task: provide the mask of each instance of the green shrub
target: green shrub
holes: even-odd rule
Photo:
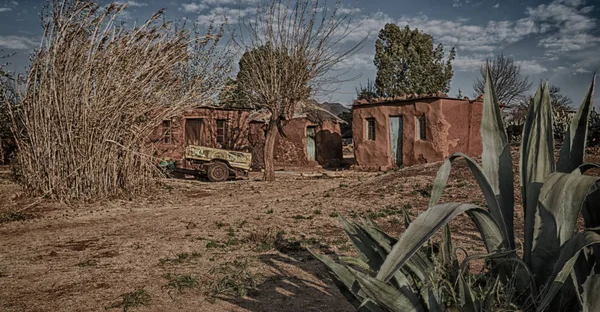
[[[600,197],[600,178],[583,174],[590,168],[599,168],[600,164],[587,164],[583,162],[586,145],[587,131],[595,84],[595,77],[583,102],[567,129],[557,164],[554,158],[554,127],[548,84],[541,85],[531,101],[522,134],[520,157],[520,177],[524,211],[524,233],[522,259],[516,252],[514,224],[514,180],[510,146],[493,86],[488,71],[481,134],[484,146],[481,165],[466,155],[456,154],[448,158],[439,169],[430,194],[429,208],[412,221],[405,214],[405,222],[410,223],[405,232],[397,239],[388,235],[370,220],[352,221],[340,218],[344,228],[357,250],[359,257],[340,257],[341,265],[325,255],[312,253],[327,266],[336,284],[347,299],[360,311],[444,311],[449,310],[472,311],[512,310],[529,311],[600,311],[600,301],[595,290],[600,284],[600,266],[595,266],[600,258],[600,213],[596,203]],[[461,157],[465,159],[485,198],[485,209],[474,204],[454,203],[438,204],[449,177],[453,162]],[[452,243],[449,222],[461,214],[466,214],[475,224],[481,236],[487,252],[468,256],[460,264]],[[481,272],[476,273],[469,271],[469,264],[476,260],[486,262]],[[575,234],[577,218],[581,212],[587,229]],[[442,240],[433,241],[432,237],[443,228]]]

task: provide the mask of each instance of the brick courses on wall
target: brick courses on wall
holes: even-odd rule
[[[479,129],[482,117],[483,102],[439,97],[426,97],[419,98],[383,101],[374,103],[356,102],[353,106],[353,136],[356,168],[366,170],[387,170],[396,166],[391,156],[390,147],[390,117],[401,116],[403,121],[402,144],[403,166],[409,166],[429,162],[441,161],[453,153],[460,152],[473,156],[481,155],[482,145]],[[418,138],[416,118],[424,115],[426,120],[426,141]],[[375,118],[375,140],[366,140],[366,118]]]

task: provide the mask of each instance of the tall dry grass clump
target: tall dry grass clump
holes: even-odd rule
[[[161,121],[212,96],[218,87],[223,61],[216,61],[218,36],[192,37],[184,26],[177,29],[161,21],[161,12],[155,14],[144,24],[130,28],[117,24],[118,15],[124,10],[124,6],[112,5],[105,9],[90,1],[74,0],[54,0],[49,4],[44,39],[34,57],[25,84],[21,87],[22,99],[11,111],[13,117],[21,126],[18,130],[18,165],[23,186],[31,193],[65,201],[88,201],[103,198],[115,198],[142,194],[155,186],[159,174],[156,169],[149,138]],[[202,67],[201,76],[195,76],[190,64]]]

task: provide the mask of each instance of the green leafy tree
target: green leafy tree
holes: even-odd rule
[[[379,34],[376,44],[376,54],[373,62],[377,68],[377,75],[375,83],[378,95],[385,97],[390,97],[408,94],[424,94],[438,92],[448,92],[453,73],[451,62],[455,59],[455,49],[452,48],[447,59],[444,59],[444,48],[441,43],[434,47],[433,37],[417,29],[411,30],[407,25],[403,30],[394,24],[386,24]]]

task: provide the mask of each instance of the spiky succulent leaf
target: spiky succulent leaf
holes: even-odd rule
[[[325,264],[331,274],[334,282],[340,291],[349,302],[356,308],[360,307],[364,299],[366,299],[361,296],[359,296],[358,292],[353,291],[353,286],[356,281],[355,277],[346,266],[336,263],[334,260],[327,256],[314,252],[310,249],[307,250],[316,258]]]
[[[342,216],[339,217],[346,233],[349,237],[358,253],[361,260],[369,265],[372,271],[377,272],[384,261],[387,253],[380,244],[375,241],[356,223],[348,220]]]
[[[565,140],[561,148],[557,168],[557,172],[570,173],[583,163],[584,159],[586,145],[587,141],[588,125],[591,110],[593,106],[594,91],[595,85],[596,75],[594,74],[592,82],[584,99],[569,127],[565,136]]]
[[[546,310],[571,274],[581,252],[587,247],[600,244],[600,235],[595,231],[588,230],[576,234],[561,247],[560,253],[558,258],[554,264],[554,269],[551,275],[549,275],[548,284],[545,288],[542,301],[536,310],[540,312]]]
[[[540,87],[530,105],[527,119],[524,126],[523,139],[521,149],[521,156],[520,169],[522,188],[523,204],[525,212],[524,236],[524,259],[526,263],[530,263],[532,245],[534,236],[534,232],[535,214],[539,193],[546,178],[553,172],[555,167],[554,158],[554,142],[552,126],[552,115],[549,90],[547,82]]]
[[[424,311],[423,307],[420,304],[418,299],[414,293],[406,289],[398,289],[382,281],[357,271],[351,270],[362,289],[368,297],[376,302],[380,306],[394,312],[413,311]]]
[[[585,202],[593,198],[588,196],[595,193],[599,186],[600,178],[596,177],[573,174],[555,173],[548,177],[541,190],[539,197],[539,201],[536,212],[532,245],[530,266],[536,277],[536,281],[538,285],[544,284],[551,271],[553,260],[557,258],[562,244],[571,238],[574,232],[579,213],[587,206]],[[599,212],[592,210],[588,214],[596,216]]]
[[[596,163],[583,163],[574,170],[573,171],[572,173],[577,174],[584,174],[589,170],[600,168],[600,164]]]
[[[583,312],[595,312],[600,311],[600,293],[597,291],[600,290],[600,274],[594,274],[592,273],[587,279],[583,286],[584,291],[583,292],[583,301],[582,305],[583,309]]]
[[[422,213],[416,218],[401,236],[399,240],[393,247],[378,273],[377,278],[383,281],[389,281],[398,269],[402,267],[438,230],[447,224],[458,215],[466,212],[476,224],[480,232],[489,251],[493,252],[507,247],[502,235],[500,228],[494,219],[486,209],[470,204],[448,203],[435,206]]]
[[[490,181],[484,173],[483,170],[475,160],[464,154],[460,153],[455,153],[445,160],[438,172],[433,184],[429,203],[429,207],[432,207],[438,203],[440,198],[447,183],[453,162],[458,159],[464,158],[479,186],[484,196],[488,208],[498,223],[505,238],[512,248],[514,248],[514,234],[512,229],[513,221],[513,205],[508,205],[501,208],[500,201],[500,194],[495,192]]]
[[[497,218],[502,218],[497,221],[502,222],[509,237],[507,238],[510,246],[514,248],[513,225],[514,203],[514,185],[513,164],[507,134],[502,120],[502,116],[492,80],[489,65],[486,71],[486,81],[483,106],[483,113],[480,131],[483,145],[482,158],[482,163],[483,171],[496,197],[500,207],[501,214],[499,217],[495,211],[491,213]]]

